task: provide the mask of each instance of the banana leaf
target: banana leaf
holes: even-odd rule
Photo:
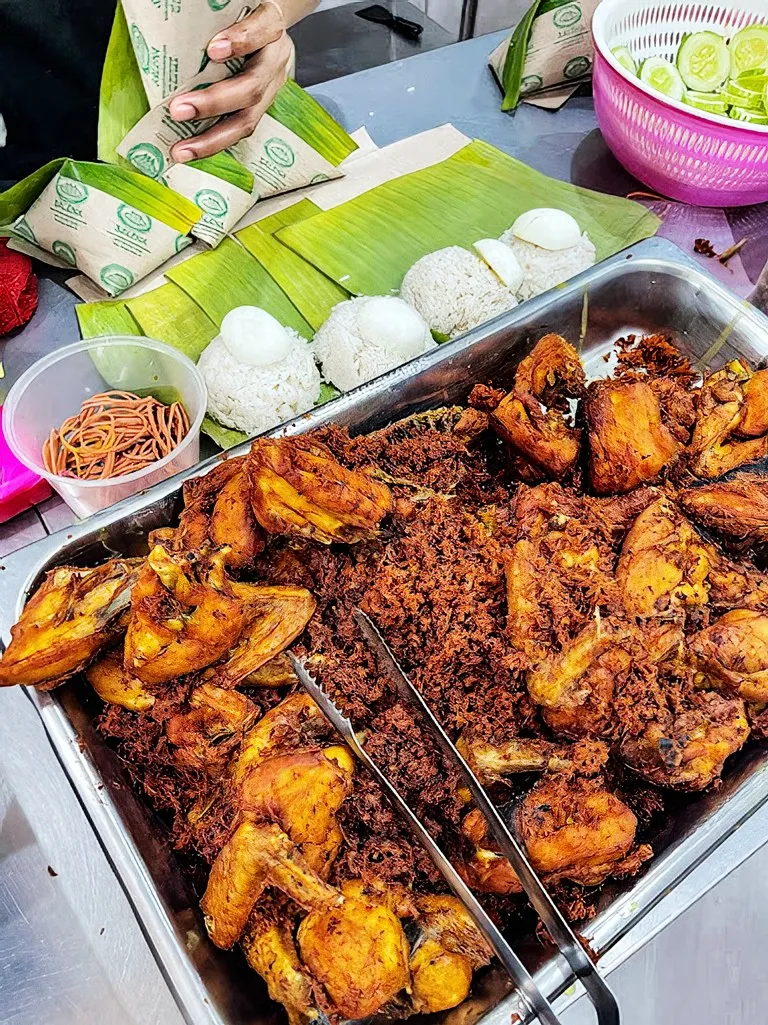
[[[188,166],[198,169],[223,180],[247,193],[252,193],[254,186],[254,175],[230,154],[225,151],[212,156],[188,162]]]
[[[27,210],[44,190],[66,162],[66,158],[58,158],[49,162],[5,191],[0,193],[0,225],[10,225]]]
[[[116,148],[128,132],[148,112],[149,107],[131,41],[128,27],[122,7],[118,2],[108,45],[100,86],[97,153],[100,160],[116,164],[126,164],[116,152]]]
[[[229,310],[242,305],[254,305],[265,309],[284,325],[292,328],[305,338],[311,339],[313,334],[309,324],[267,271],[240,243],[226,237],[217,248],[198,255],[168,270],[165,276],[180,287],[205,313],[218,328]]]
[[[389,181],[339,206],[277,231],[277,238],[353,294],[376,295],[397,291],[407,270],[418,259],[432,251],[451,245],[468,247],[482,237],[499,237],[523,211],[541,206],[562,208],[573,215],[595,244],[599,261],[657,232],[660,220],[638,203],[590,191],[544,175],[486,143],[476,140],[442,163]]]
[[[125,302],[127,309],[146,336],[173,346],[196,362],[204,349],[217,334],[217,327],[197,304],[176,284],[169,282]]]
[[[101,302],[81,303],[76,305],[75,310],[82,338],[87,339],[109,335],[136,335],[141,336],[143,332],[128,309],[125,301],[119,300],[106,300]]]
[[[248,436],[243,432],[228,428],[222,425],[207,414],[202,421],[201,430],[213,440],[221,449],[226,450],[234,447],[248,440]]]
[[[282,228],[298,222],[312,216],[320,211],[320,207],[310,200],[305,198],[271,215],[262,218],[256,222],[261,230],[269,234],[273,234]]]
[[[304,90],[292,79],[288,79],[277,94],[267,113],[301,138],[317,152],[332,164],[336,166],[358,148],[356,143],[335,119],[308,93]]]
[[[315,331],[324,323],[334,306],[349,298],[349,293],[271,235],[263,231],[258,223],[236,232],[236,237],[247,250],[256,258],[285,293],[308,323]]]

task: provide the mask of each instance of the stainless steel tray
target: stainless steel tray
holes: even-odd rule
[[[331,421],[349,426],[355,433],[370,431],[416,411],[465,400],[472,383],[491,380],[498,385],[510,384],[516,363],[544,332],[555,331],[580,344],[587,373],[595,378],[607,372],[604,359],[616,338],[629,333],[674,332],[682,349],[703,369],[739,355],[755,363],[768,357],[768,319],[724,289],[670,243],[653,239],[618,255],[553,293],[532,302],[279,429],[296,434]],[[119,759],[92,727],[93,701],[81,686],[69,685],[50,693],[28,691],[55,750],[134,909],[139,922],[181,1010],[190,1025],[263,1025],[280,1019],[259,981],[237,954],[222,954],[207,942],[196,900],[165,842],[162,825],[128,785]],[[642,876],[626,885],[607,888],[601,913],[583,930],[607,970],[615,967],[747,857],[764,840],[738,828],[768,799],[768,750],[753,744],[734,759],[721,790],[682,803],[656,857]],[[112,554],[139,552],[149,530],[172,521],[179,509],[183,479],[205,472],[210,462],[7,557],[0,573],[0,633],[5,641],[29,594],[47,569],[63,563],[92,564]],[[499,1025],[525,1013],[514,994],[501,998],[491,982],[476,1002],[473,1017],[484,1014],[484,1025]],[[560,993],[559,1010],[578,996],[563,960],[553,957],[537,971],[537,982],[549,997]]]

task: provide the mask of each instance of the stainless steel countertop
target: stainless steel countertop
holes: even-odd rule
[[[114,874],[46,738],[34,708],[20,690],[0,690],[0,1025],[71,1025],[95,1022],[117,1025],[177,1025],[182,1021]],[[502,32],[318,86],[312,91],[350,130],[364,124],[379,146],[450,120],[469,135],[484,138],[551,175],[614,192],[628,192],[634,185],[605,151],[596,128],[590,99],[574,99],[557,115],[525,106],[512,118],[499,113],[499,92],[484,64]],[[768,988],[763,955],[768,937],[768,849],[762,850],[615,974],[613,981],[622,1003],[625,1025],[745,1024],[765,1020]],[[689,250],[695,235],[707,235],[717,248],[725,248],[735,235],[749,234],[753,244],[729,269],[712,268],[741,294],[749,294],[768,252],[768,218],[765,207],[731,214],[668,207],[667,232]],[[40,311],[25,331],[0,347],[7,380],[43,353],[77,338],[72,296],[52,281],[44,281]],[[39,517],[33,511],[0,528],[0,555],[67,523],[67,512],[53,499]],[[742,849],[757,851],[768,837],[768,806],[738,830]],[[719,873],[714,860],[703,864],[681,885],[693,894],[707,889]],[[589,1009],[577,1006],[564,1019],[573,1025],[591,1021]],[[606,957],[606,967],[619,956],[617,947]],[[658,930],[666,925],[659,911]]]

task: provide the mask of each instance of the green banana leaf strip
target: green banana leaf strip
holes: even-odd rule
[[[248,436],[243,432],[228,428],[220,424],[207,414],[203,420],[201,426],[201,430],[213,440],[218,446],[224,450],[232,448],[248,440]]]
[[[259,224],[254,224],[236,233],[236,237],[242,244],[264,267],[315,331],[324,323],[334,306],[349,298],[349,293],[271,235],[262,231]]]
[[[405,273],[415,261],[430,252],[451,245],[469,247],[480,238],[500,236],[522,212],[538,206],[560,207],[573,215],[595,244],[599,261],[657,232],[660,220],[640,204],[588,190],[548,177],[482,141],[474,141],[442,163],[392,180],[348,202],[278,231],[277,238],[352,293],[365,295],[388,294],[399,289]]]
[[[151,291],[126,301],[125,305],[145,335],[174,347],[196,362],[204,349],[217,334],[217,327],[197,304],[176,284],[168,282]]]
[[[248,193],[252,193],[254,186],[254,175],[228,152],[224,151],[212,156],[189,162],[188,166],[198,169],[227,182],[239,188]]]
[[[0,193],[0,225],[10,225],[20,216],[27,211],[32,204],[44,190],[66,162],[66,158],[58,158],[49,162],[5,191]]]
[[[309,324],[259,261],[237,242],[226,237],[217,248],[200,254],[168,270],[165,276],[184,290],[218,327],[226,314],[233,308],[243,305],[254,305],[265,309],[284,325],[292,328],[305,338],[311,339],[313,334]]]
[[[532,30],[535,19],[540,12],[544,0],[535,0],[515,29],[510,40],[502,72],[502,82],[504,90],[504,96],[501,109],[505,111],[513,110],[518,106],[521,96],[521,86],[526,58]]]
[[[141,336],[143,332],[129,311],[125,301],[119,300],[107,300],[98,302],[82,303],[75,306],[75,310],[82,338],[87,339],[109,335],[136,335]]]
[[[110,163],[128,165],[116,152],[116,148],[127,134],[149,110],[149,106],[136,60],[126,19],[121,4],[118,2],[108,45],[100,86],[97,153],[100,160]]]
[[[269,234],[273,234],[282,228],[301,221],[320,212],[320,207],[310,200],[305,198],[269,216],[262,218],[256,222],[261,230]]]
[[[357,144],[334,118],[308,93],[304,90],[292,79],[288,79],[279,91],[267,113],[301,138],[317,152],[335,166],[339,164],[348,156],[358,148]]]
[[[104,192],[163,222],[182,234],[187,234],[195,223],[200,219],[201,211],[194,203],[163,185],[137,172],[105,164],[67,160],[61,169],[61,175]]]

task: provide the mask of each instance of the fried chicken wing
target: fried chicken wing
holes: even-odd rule
[[[323,987],[336,1011],[348,1019],[361,1019],[373,1014],[410,986],[409,947],[399,919],[382,903],[347,897],[340,906],[323,908],[309,913],[299,925],[297,937],[301,959],[313,976]]]
[[[272,688],[290,686],[298,683],[298,679],[293,669],[287,654],[283,653],[275,656],[248,674],[245,680],[245,685],[251,687],[257,687]]]
[[[61,567],[49,572],[43,583],[26,605],[18,622],[11,629],[11,640],[0,661],[0,685],[33,685],[44,690],[51,689],[86,666],[101,650],[116,639],[124,629],[122,617],[131,603],[131,592],[140,574],[136,560],[115,559],[93,569]]]
[[[475,735],[471,731],[458,739],[457,748],[467,761],[482,784],[488,784],[496,782],[516,773],[539,772],[576,772],[586,775],[593,775],[600,771],[608,756],[608,747],[601,741],[583,741],[573,744],[557,744],[542,738],[514,737],[494,743]]]
[[[493,955],[492,949],[463,905],[456,897],[449,895],[424,894],[417,897],[416,904],[422,933],[425,939],[438,942],[445,950],[465,956],[474,968],[478,968],[489,963]]]
[[[231,746],[222,744],[224,740],[232,739],[237,743],[254,722],[257,716],[257,707],[242,693],[220,688],[208,681],[195,688],[188,699],[189,711],[176,713],[169,718],[165,725],[166,736],[175,749],[173,758],[177,765],[204,770],[218,766],[223,769],[231,753]]]
[[[535,475],[556,479],[564,477],[573,471],[578,460],[581,442],[581,431],[569,425],[567,417],[569,398],[578,398],[584,391],[585,376],[578,352],[560,335],[550,334],[543,337],[517,369],[513,390],[500,401],[491,414],[491,424],[502,439],[508,443],[516,456],[532,467]]]
[[[660,710],[658,719],[650,723],[641,735],[624,737],[620,748],[622,757],[635,772],[656,785],[682,790],[702,790],[721,775],[725,760],[743,746],[750,733],[743,700],[727,699],[715,693],[706,693],[698,696],[687,709],[676,714],[668,709]]]
[[[768,703],[768,615],[748,609],[737,609],[727,613],[711,625],[691,638],[690,649],[705,685],[713,685],[749,702]]]
[[[328,735],[327,721],[317,705],[304,691],[290,694],[264,715],[246,735],[240,752],[232,767],[232,775],[236,784],[240,785],[251,768],[278,753],[298,747],[320,747],[320,739]]]
[[[276,824],[256,823],[246,819],[239,825],[214,862],[201,903],[207,931],[213,943],[223,949],[229,949],[241,937],[254,905],[266,887],[270,885],[281,890],[304,909],[337,905],[343,899],[340,892],[326,883],[310,868],[294,843]]]
[[[643,618],[673,614],[678,610],[705,604],[709,596],[709,573],[717,558],[712,546],[706,544],[674,503],[663,496],[641,513],[626,536],[616,570],[616,577],[621,589],[627,614]]]
[[[461,822],[461,834],[471,853],[456,865],[457,869],[468,886],[479,892],[491,893],[499,895],[519,895],[524,892],[519,879],[509,860],[493,848],[492,842],[489,838],[488,826],[481,812],[474,807]]]
[[[349,750],[337,745],[321,751],[297,751],[271,757],[250,769],[241,784],[241,811],[249,819],[276,822],[299,848],[307,864],[323,878],[327,878],[343,840],[343,835],[337,820],[337,813],[350,793],[354,764]]]
[[[271,999],[282,1004],[286,1011],[289,1025],[303,1025],[319,1016],[314,1004],[312,984],[300,961],[289,923],[280,915],[278,910],[259,907],[252,912],[240,942],[248,964],[265,979]]]
[[[699,394],[696,423],[688,452],[690,469],[694,475],[708,479],[716,478],[742,465],[768,457],[768,427],[765,423],[765,398],[766,380],[761,375],[753,385],[755,376],[745,361],[734,360],[706,379]],[[755,433],[765,427],[762,434]]]
[[[268,533],[305,536],[326,545],[336,541],[351,543],[374,536],[383,518],[393,510],[393,497],[388,487],[364,473],[348,470],[337,461],[326,446],[307,437],[296,436],[277,439],[262,438],[254,442],[247,460],[247,471],[250,482],[252,507],[257,520]]]
[[[705,528],[723,537],[740,549],[745,549],[754,545],[768,544],[768,475],[743,473],[726,481],[683,490],[679,496],[682,507],[693,520]]]
[[[88,666],[85,672],[88,682],[101,699],[109,704],[114,704],[135,712],[140,712],[152,707],[156,701],[155,697],[138,678],[126,672],[124,668],[122,648],[113,648]]]
[[[683,448],[663,421],[659,399],[651,385],[643,381],[600,380],[592,383],[588,388],[584,406],[589,448],[589,481],[594,492],[601,495],[627,492],[658,477],[662,470],[675,460]]]

